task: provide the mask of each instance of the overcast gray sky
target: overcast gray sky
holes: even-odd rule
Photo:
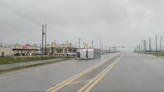
[[[154,36],[158,34],[158,39],[164,33],[163,29],[164,21],[164,15],[163,11],[164,5],[163,7],[164,0],[0,0],[13,7],[28,16],[42,23],[47,23],[48,27],[48,42],[51,43],[55,40],[59,43],[63,43],[67,40],[74,44],[79,41],[77,37],[82,39],[81,43],[87,42],[91,47],[91,40],[94,40],[94,47],[100,47],[99,42],[100,38],[104,44],[104,49],[106,45],[111,46],[115,44],[118,46],[135,46],[144,39],[148,40],[148,38],[152,38],[154,41]],[[0,42],[11,44],[17,43],[22,44],[28,43],[34,44],[32,43],[37,43],[37,44],[41,43],[41,25],[23,18],[17,15],[10,11],[6,10],[2,4],[0,4],[0,30],[4,30],[8,32],[5,32],[0,31]],[[11,26],[4,23],[7,23],[16,26],[16,27]],[[18,36],[13,34],[25,35],[23,36]],[[21,28],[21,30],[15,27]]]

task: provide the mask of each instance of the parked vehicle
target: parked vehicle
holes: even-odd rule
[[[25,53],[21,53],[22,56],[25,56]]]
[[[21,54],[18,53],[14,54],[14,56],[21,56],[19,55]]]
[[[76,53],[72,52],[68,52],[70,53],[67,53],[64,55],[69,56],[76,56]]]

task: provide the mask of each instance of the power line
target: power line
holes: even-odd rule
[[[39,40],[41,39],[30,37],[26,36],[18,34],[17,34],[10,32],[0,29],[0,31],[6,32],[12,34],[19,36],[26,37],[26,38],[30,38]]]
[[[71,35],[67,33],[65,33],[54,28],[53,28],[50,26],[48,27],[49,29],[53,29],[51,30],[53,33],[54,31],[56,31],[74,38],[77,38],[78,39],[79,37],[77,37],[73,35]],[[85,39],[85,38],[82,38],[83,40],[92,41],[93,40]],[[54,30],[53,32],[52,30]],[[81,38],[81,37],[80,37]]]
[[[5,6],[5,7],[2,7],[12,12],[17,15],[24,18],[26,18],[27,20],[30,20],[40,25],[43,23],[40,22],[28,16],[14,8],[11,6],[0,0],[1,3],[0,4],[2,5]],[[6,7],[8,7],[6,8]],[[12,10],[12,11],[11,10]],[[13,11],[14,11],[14,12]]]
[[[68,35],[75,38],[79,38],[78,37],[68,34],[58,30],[53,28],[50,26],[47,28],[52,29],[51,31],[53,32],[56,31],[61,33],[64,34]],[[52,31],[53,29],[55,31]]]
[[[39,24],[40,26],[43,23],[39,22],[39,21],[35,20],[22,13],[22,12],[18,11],[18,10],[5,3],[3,1],[0,1],[3,6],[0,6],[12,12],[17,15],[28,20],[30,19],[31,22],[33,21]],[[69,34],[67,34],[61,31],[59,31],[49,26],[49,28],[53,29],[54,30],[59,32],[74,37],[74,38],[79,38]],[[5,7],[3,7],[4,5]],[[22,16],[22,15],[24,15]],[[6,7],[7,7],[7,8]],[[9,9],[8,8],[9,8]],[[14,11],[14,12],[13,11]]]
[[[19,15],[11,10],[5,7],[0,5],[1,7],[6,9],[19,16],[30,21],[31,22],[35,23],[36,25],[36,23],[20,15]],[[38,24],[37,23],[37,25],[38,25]]]
[[[30,31],[21,28],[8,23],[1,21],[0,22],[2,23],[16,28],[24,31],[28,32]],[[32,31],[29,32],[33,33],[38,35],[39,34]]]
[[[0,4],[4,6],[1,6],[2,8],[4,8],[21,17],[24,18],[34,23],[39,24],[39,26],[42,25],[43,23],[42,23],[24,14],[25,14],[17,10],[17,9],[14,8],[11,6],[0,0],[1,3]],[[49,28],[53,29],[53,30],[57,31],[63,34],[65,34],[71,37],[73,37],[78,39],[79,37],[78,37],[65,33],[56,29],[55,29],[49,26]],[[86,40],[86,41],[92,41],[92,40],[88,40],[88,39],[82,38],[83,40]],[[81,37],[80,37],[81,38]]]

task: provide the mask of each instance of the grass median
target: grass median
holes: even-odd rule
[[[0,70],[0,74],[3,73],[4,73],[17,70],[24,69],[28,68],[35,67],[43,65],[51,64],[57,62],[65,61],[73,59],[73,57],[68,57],[70,58],[66,58],[61,60],[48,62],[36,64],[27,66],[25,66],[14,68],[2,70]]]

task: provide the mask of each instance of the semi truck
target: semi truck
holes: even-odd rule
[[[91,48],[85,49],[81,48],[83,49],[77,49],[77,53],[78,51],[80,53],[79,57],[76,57],[81,59],[83,60],[84,59],[90,59],[101,58],[101,50],[99,49]]]

